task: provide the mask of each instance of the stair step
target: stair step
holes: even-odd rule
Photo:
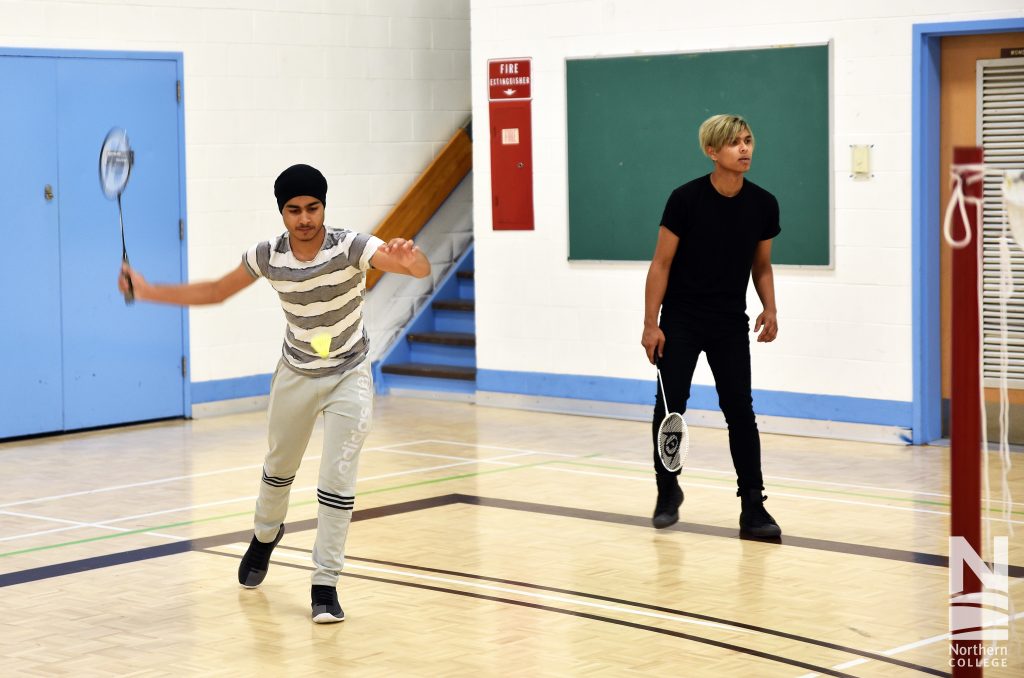
[[[475,347],[475,334],[460,332],[418,332],[407,334],[408,341],[454,346]]]
[[[401,363],[397,364],[386,364],[381,366],[382,373],[410,376],[459,380],[472,381],[476,379],[476,367],[470,367],[416,363]]]
[[[472,312],[475,311],[475,301],[472,299],[445,299],[432,302],[432,308],[439,310],[462,311]]]
[[[457,278],[467,280],[474,280],[474,271],[470,270],[471,271],[457,271]]]

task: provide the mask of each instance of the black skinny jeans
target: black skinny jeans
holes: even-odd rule
[[[694,371],[700,352],[704,351],[714,377],[720,407],[728,424],[729,445],[740,491],[757,488],[763,490],[759,434],[752,406],[750,343],[748,326],[746,320],[724,322],[693,319],[684,322],[662,323],[662,329],[667,338],[660,363],[666,398],[673,411],[685,413]],[[659,476],[679,475],[665,470],[657,455],[657,431],[666,413],[660,387],[657,391],[652,428],[654,468]]]

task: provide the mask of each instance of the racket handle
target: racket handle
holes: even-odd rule
[[[122,273],[127,288],[123,295],[125,305],[132,305],[135,299],[133,283],[129,274],[125,272]],[[129,263],[126,255],[123,259],[123,264],[128,265]]]
[[[133,285],[129,276],[125,273],[124,277],[126,281],[127,285],[127,289],[124,293],[124,301],[126,305],[132,305],[135,299]]]

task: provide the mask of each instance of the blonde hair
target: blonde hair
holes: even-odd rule
[[[724,146],[738,137],[743,130],[749,132],[753,141],[753,134],[749,125],[743,117],[731,114],[719,114],[709,118],[701,124],[698,134],[700,146],[705,155],[708,155],[708,147],[717,152]]]

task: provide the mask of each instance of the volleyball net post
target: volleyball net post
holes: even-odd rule
[[[951,537],[962,537],[976,554],[982,554],[982,454],[980,377],[979,279],[982,241],[980,212],[983,184],[983,149],[979,147],[955,147],[952,167],[954,190],[962,190],[964,210],[953,211],[952,230],[946,234],[952,245],[950,438],[951,442]],[[958,633],[952,627],[951,656],[956,657],[980,657],[983,641],[976,634]],[[971,568],[963,568],[961,596],[982,593],[982,582]],[[981,666],[958,666],[954,663],[952,674],[955,678],[973,678],[983,675]],[[954,608],[951,603],[950,614],[964,615],[964,607]],[[963,630],[962,615],[956,626]],[[981,614],[979,609],[978,618],[980,627]]]

